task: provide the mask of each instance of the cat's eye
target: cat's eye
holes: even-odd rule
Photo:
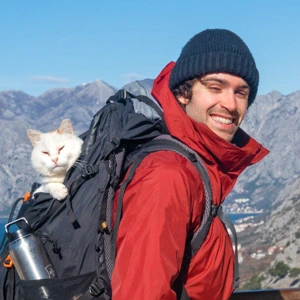
[[[58,152],[59,152],[65,147],[63,146],[60,148],[59,148]]]
[[[50,154],[47,152],[42,152],[43,154],[48,155]]]

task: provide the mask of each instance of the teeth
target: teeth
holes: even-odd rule
[[[232,120],[230,119],[224,118],[217,116],[212,116],[212,118],[216,121],[224,124],[228,124],[232,123]]]

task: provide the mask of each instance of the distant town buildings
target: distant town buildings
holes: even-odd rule
[[[283,246],[278,246],[280,247],[274,246],[270,246],[267,251],[262,250],[264,249],[259,249],[255,252],[251,254],[251,258],[257,259],[258,260],[267,256],[268,255],[273,255],[276,250],[282,251],[286,248]]]
[[[250,227],[252,228],[263,225],[264,223],[264,221],[261,221],[257,223],[249,222],[249,223],[245,221],[246,217],[245,219],[241,219],[236,223],[238,224],[235,224],[235,228],[237,233],[240,232],[241,232],[247,228]],[[254,219],[250,217],[248,218],[247,219]],[[239,222],[241,222],[241,224],[237,223]]]
[[[235,199],[233,203],[229,204],[224,204],[223,207],[224,211],[228,214],[258,214],[263,213],[263,209],[257,209],[256,207],[250,206],[250,199],[248,198],[237,198],[239,199]]]

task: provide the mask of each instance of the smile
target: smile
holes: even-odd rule
[[[233,119],[230,119],[218,116],[211,116],[212,118],[213,119],[218,122],[224,124],[229,124],[233,123]]]

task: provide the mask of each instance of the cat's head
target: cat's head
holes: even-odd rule
[[[80,155],[83,141],[75,135],[71,121],[68,119],[64,119],[61,123],[60,127],[56,130],[44,133],[32,129],[28,129],[27,134],[33,146],[33,149],[31,157],[32,163],[37,172],[44,176],[49,176],[64,175],[73,165]]]

